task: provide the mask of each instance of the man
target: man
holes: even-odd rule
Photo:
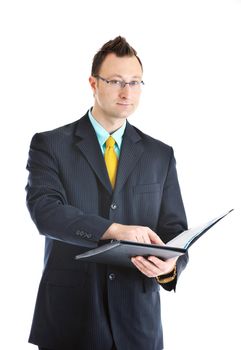
[[[32,139],[27,167],[29,174],[27,189],[27,204],[32,217],[40,233],[46,236],[45,257],[45,265],[38,293],[32,327],[29,341],[39,346],[40,349],[65,350],[161,350],[163,346],[159,291],[160,285],[167,290],[175,289],[178,277],[187,263],[187,256],[164,261],[152,256],[148,258],[138,257],[132,258],[133,268],[129,268],[76,261],[74,257],[82,252],[97,246],[100,240],[109,239],[117,239],[157,244],[163,244],[187,228],[186,218],[179,188],[175,166],[175,161],[172,148],[146,135],[128,123],[127,119],[135,110],[138,104],[141,92],[143,71],[141,62],[135,50],[120,36],[104,45],[95,55],[89,80],[94,96],[94,104],[84,117],[73,123],[48,132],[37,134]]]

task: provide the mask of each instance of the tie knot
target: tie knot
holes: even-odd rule
[[[115,141],[113,137],[112,136],[108,136],[110,137],[106,140],[106,147],[114,147],[115,143]]]

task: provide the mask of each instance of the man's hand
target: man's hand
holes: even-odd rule
[[[164,245],[163,241],[160,238],[156,233],[149,228],[142,226],[124,225],[113,223],[109,228],[104,234],[101,239],[111,239],[132,241],[142,243],[155,244]],[[156,257],[152,256],[145,258],[141,256],[137,256],[132,258],[131,260],[138,270],[139,270],[148,277],[155,277],[166,274],[170,272],[174,269],[177,259],[178,258],[172,258],[164,261]]]
[[[141,256],[139,256],[131,258],[132,263],[144,274],[148,277],[155,277],[167,274],[171,272],[174,268],[177,260],[177,258],[174,258],[168,259],[164,261],[156,257],[152,256],[145,258]]]
[[[140,226],[128,225],[124,225],[113,223],[104,234],[101,239],[109,239],[124,240],[137,242],[141,243],[156,244],[162,245],[164,244],[158,235],[148,227]]]

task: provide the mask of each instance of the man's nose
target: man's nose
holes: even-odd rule
[[[121,88],[119,94],[121,98],[124,98],[129,96],[131,91],[131,89],[129,85],[130,84],[125,84],[125,86]]]

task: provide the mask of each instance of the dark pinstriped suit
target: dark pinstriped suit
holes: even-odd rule
[[[124,134],[115,189],[113,194],[98,141],[87,115],[77,121],[52,131],[36,134],[32,139],[28,161],[29,179],[27,187],[27,203],[32,217],[40,233],[46,236],[45,266],[39,289],[30,337],[30,342],[52,349],[110,350],[114,342],[118,350],[159,350],[163,347],[160,309],[159,286],[153,278],[147,278],[136,269],[131,269],[111,266],[83,263],[74,260],[74,256],[88,249],[95,247],[102,235],[113,222],[124,224],[147,226],[159,234],[163,241],[168,241],[187,227],[185,215],[177,178],[172,148],[146,135],[128,123]],[[178,276],[187,263],[187,256],[178,259]],[[176,281],[163,286],[169,290],[175,288]]]

